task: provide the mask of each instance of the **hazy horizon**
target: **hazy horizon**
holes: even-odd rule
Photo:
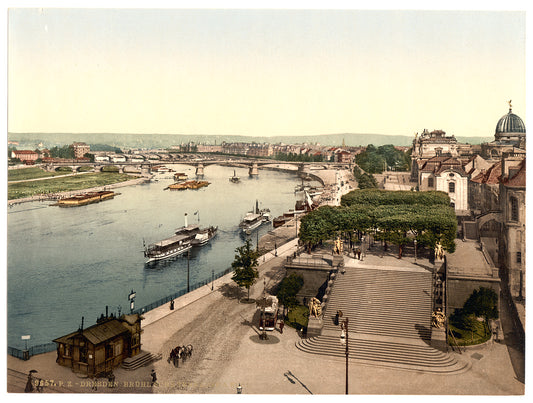
[[[525,11],[483,11],[244,9],[146,9],[10,8],[8,12],[8,133],[110,133],[278,137],[354,133],[393,135],[411,135],[424,129],[440,129],[459,137],[492,137],[497,120],[508,112],[508,101],[512,100],[513,112],[526,119]]]

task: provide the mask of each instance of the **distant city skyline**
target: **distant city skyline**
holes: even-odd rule
[[[8,11],[8,132],[105,133],[163,133],[262,136],[288,136],[339,133],[371,133],[391,135],[411,135],[424,129],[441,129],[456,136],[493,136],[497,120],[509,110],[508,101],[512,100],[513,112],[526,119],[526,56],[525,47],[526,17],[524,11],[401,11],[249,9],[30,9],[14,8]]]

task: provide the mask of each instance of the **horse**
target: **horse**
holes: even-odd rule
[[[179,359],[181,358],[182,352],[182,347],[178,346],[171,350],[168,360],[166,361],[170,363],[171,359],[172,361],[174,366],[177,367],[179,366]]]
[[[181,347],[182,355],[182,359],[184,362],[188,359],[186,358],[190,358],[192,354],[192,345],[186,345],[188,346],[183,346]]]

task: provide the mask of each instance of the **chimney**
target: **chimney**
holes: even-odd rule
[[[108,307],[106,304],[106,318],[108,318]]]

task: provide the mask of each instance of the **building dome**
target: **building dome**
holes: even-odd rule
[[[497,124],[495,134],[514,133],[526,133],[526,131],[524,123],[520,117],[512,113],[512,107],[509,108],[509,113],[500,118]]]

